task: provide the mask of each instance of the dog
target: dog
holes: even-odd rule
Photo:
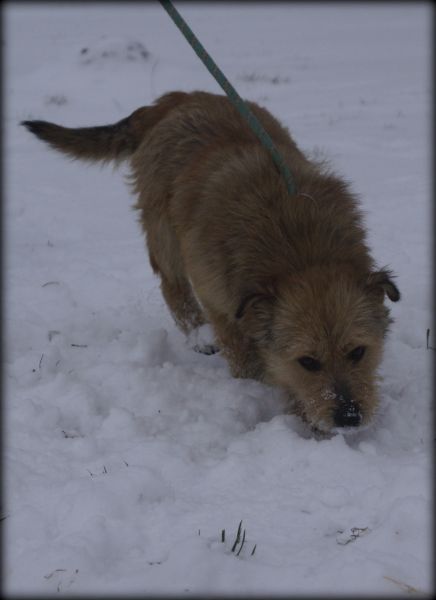
[[[146,239],[151,267],[160,278],[162,294],[179,328],[186,333],[209,322],[234,377],[252,378],[286,389],[290,408],[304,419],[313,429],[323,432],[357,430],[371,422],[378,408],[377,374],[386,334],[392,321],[384,297],[396,303],[401,297],[389,268],[377,268],[368,248],[361,211],[349,185],[322,163],[310,159],[299,149],[286,128],[264,108],[252,102],[247,103],[273,141],[291,171],[297,190],[292,196],[271,157],[230,101],[223,96],[200,92],[167,92],[150,106],[142,107],[113,125],[69,129],[46,121],[23,121],[23,125],[36,136],[70,157],[91,161],[130,161],[130,184],[138,198],[136,206]]]

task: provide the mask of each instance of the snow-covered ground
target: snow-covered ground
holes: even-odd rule
[[[213,593],[408,595],[432,590],[431,461],[431,350],[426,347],[426,330],[431,327],[431,212],[430,207],[431,7],[421,3],[309,3],[179,4],[179,9],[241,95],[265,105],[288,126],[303,149],[325,154],[361,197],[374,255],[380,265],[391,265],[403,298],[391,311],[395,319],[381,370],[382,409],[373,427],[352,436],[314,439],[296,417],[284,414],[282,393],[255,382],[232,379],[223,357],[196,354],[177,330],[166,309],[149,263],[123,175],[128,171],[74,163],[48,149],[17,124],[23,119],[42,118],[73,126],[112,123],[171,89],[221,91],[158,3],[120,4],[10,4],[5,7],[4,152],[5,315],[4,506],[5,591],[10,594],[158,593],[183,595]],[[231,549],[241,519],[247,540],[238,557]],[[436,345],[432,330],[428,343]]]

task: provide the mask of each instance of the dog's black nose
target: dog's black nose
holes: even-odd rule
[[[362,418],[361,414],[358,408],[355,404],[351,403],[347,403],[340,406],[335,410],[334,415],[334,422],[336,426],[341,427],[355,427],[360,425]]]

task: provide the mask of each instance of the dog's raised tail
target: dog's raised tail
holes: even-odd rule
[[[139,113],[146,111],[147,107],[139,109],[128,117],[111,125],[75,128],[64,127],[50,122],[39,120],[28,120],[21,123],[31,132],[57,150],[74,158],[91,161],[102,161],[107,162],[112,160],[121,161],[125,159],[135,151],[143,137],[147,119],[139,119]]]
[[[74,128],[65,127],[49,122],[38,120],[27,120],[20,123],[31,132],[57,150],[74,158],[90,161],[102,161],[106,162],[114,160],[119,162],[129,157],[139,146],[147,132],[171,110],[186,98],[187,94],[179,92],[172,92],[159,99],[155,105],[142,107],[136,110],[129,116],[114,124],[102,126]]]

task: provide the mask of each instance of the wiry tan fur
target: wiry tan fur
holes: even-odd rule
[[[297,411],[316,428],[328,430],[345,421],[350,407],[359,418],[350,420],[352,426],[369,422],[377,406],[376,372],[381,359],[384,337],[390,321],[384,302],[385,293],[394,302],[400,297],[388,270],[377,270],[365,241],[365,233],[357,203],[346,182],[307,158],[299,149],[286,130],[269,112],[253,103],[248,103],[268,132],[293,173],[298,194],[291,197],[270,156],[226,97],[200,92],[188,93],[174,92],[162,96],[153,106],[140,108],[129,117],[112,126],[71,129],[40,121],[24,122],[27,128],[57,149],[75,157],[91,160],[130,160],[132,184],[138,197],[136,206],[147,241],[151,266],[160,277],[163,296],[178,325],[185,332],[210,321],[218,344],[226,356],[235,377],[252,377],[287,389]],[[316,372],[305,369],[299,361],[303,356],[317,360],[320,367]],[[358,361],[350,359],[351,350],[364,346],[364,356]]]

